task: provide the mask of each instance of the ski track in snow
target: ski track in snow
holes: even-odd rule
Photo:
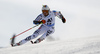
[[[95,36],[93,37],[83,38],[71,40],[61,41],[62,40],[57,41],[47,42],[42,42],[38,44],[32,44],[34,45],[30,44],[25,44],[17,47],[13,47],[1,48],[0,50],[0,54],[100,54],[100,36]]]

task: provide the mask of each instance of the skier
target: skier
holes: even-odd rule
[[[38,43],[44,40],[45,38],[53,33],[54,33],[55,17],[56,16],[61,19],[64,24],[66,21],[66,20],[63,15],[62,15],[60,11],[58,11],[58,12],[54,10],[52,11],[50,11],[50,9],[47,5],[43,5],[42,9],[42,13],[38,16],[37,17],[34,21],[33,19],[33,24],[37,25],[40,24],[42,25],[31,35],[22,40],[18,43],[14,44],[10,44],[13,46],[18,46],[23,44],[26,43],[26,42],[31,40],[42,34],[43,35],[34,42],[31,41],[32,44]]]

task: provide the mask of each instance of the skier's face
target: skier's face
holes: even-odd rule
[[[48,16],[49,14],[49,10],[42,10],[42,12],[44,16]]]

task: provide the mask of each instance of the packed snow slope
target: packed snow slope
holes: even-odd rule
[[[58,41],[54,41],[48,42],[44,41],[38,44],[25,44],[17,47],[13,47],[1,48],[0,50],[0,54],[100,54],[100,36],[92,36],[94,37],[82,38],[76,39],[63,41],[59,40],[60,41],[56,40]]]

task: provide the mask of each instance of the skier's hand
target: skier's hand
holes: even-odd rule
[[[44,20],[40,21],[44,24],[47,22]]]
[[[42,23],[45,24],[47,22],[44,20],[40,20],[42,21],[32,21],[34,22],[32,23],[37,25]]]
[[[40,21],[32,21],[34,22],[32,23],[37,25],[43,23]]]
[[[66,21],[66,20],[63,16],[62,21],[64,24]]]
[[[62,15],[60,11],[59,12],[60,15],[59,16],[62,20],[63,24],[64,22],[65,24],[66,20],[63,15]]]

